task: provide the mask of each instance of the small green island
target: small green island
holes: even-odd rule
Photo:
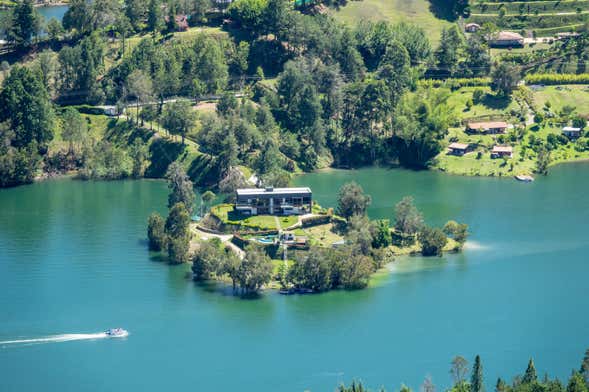
[[[312,190],[306,187],[288,188],[275,188],[271,186],[260,188],[239,188],[225,198],[227,202],[209,206],[217,196],[208,190],[201,197],[200,216],[193,208],[195,197],[192,183],[180,165],[172,164],[167,174],[170,191],[168,199],[169,214],[166,219],[154,212],[149,218],[147,232],[150,250],[164,253],[170,264],[192,263],[193,280],[200,282],[213,280],[231,283],[234,294],[252,295],[264,288],[278,289],[283,294],[324,292],[333,289],[360,289],[368,286],[371,276],[400,255],[420,254],[424,256],[440,256],[445,252],[457,252],[461,250],[468,236],[468,225],[449,220],[443,228],[429,227],[409,196],[405,197],[394,206],[395,220],[392,226],[390,220],[369,220],[367,210],[372,198],[355,182],[346,183],[339,190],[337,207],[323,208],[313,199]]]

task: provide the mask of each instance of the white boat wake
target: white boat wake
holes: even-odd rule
[[[65,334],[55,335],[37,338],[23,339],[14,340],[0,341],[0,346],[15,345],[30,345],[47,343],[66,342],[71,341],[86,340],[90,340],[101,339],[111,337],[104,332],[99,333],[85,334]]]

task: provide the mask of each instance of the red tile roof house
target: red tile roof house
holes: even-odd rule
[[[448,154],[451,155],[462,156],[467,153],[470,149],[471,145],[467,143],[451,143],[448,147]]]
[[[466,131],[468,133],[495,134],[501,134],[505,133],[508,126],[507,122],[499,121],[492,121],[490,122],[470,122],[467,124]]]
[[[496,145],[498,146],[494,146],[493,150],[491,152],[491,158],[495,159],[496,158],[500,158],[504,157],[511,158],[513,157],[513,147],[511,146],[502,146]]]

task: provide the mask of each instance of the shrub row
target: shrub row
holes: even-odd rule
[[[443,79],[430,79],[420,80],[419,84],[424,87],[446,87],[452,89],[457,89],[463,87],[472,87],[487,86],[491,84],[491,79],[487,77],[476,77],[474,78],[452,78],[441,80]]]
[[[574,84],[589,84],[589,73],[585,73],[581,74],[534,74],[526,75],[525,80],[527,84],[540,84],[551,85]]]
[[[495,2],[481,3],[471,6],[472,13],[493,13],[497,14],[502,5],[504,6],[508,14],[519,14],[520,10],[523,10],[524,14],[533,14],[536,10],[540,13],[575,12],[579,8],[586,10],[589,6],[589,1],[587,0],[568,1],[555,0],[547,1],[531,1],[523,2],[519,1],[513,2]]]
[[[302,219],[302,227],[308,227],[320,225],[330,223],[331,221],[331,216],[327,215],[320,215],[316,216],[313,216]]]
[[[479,15],[473,16],[467,21],[482,24],[491,22],[502,28],[508,28],[517,30],[527,28],[544,28],[571,25],[572,24],[583,23],[588,15],[584,14],[576,14],[558,15],[541,15],[537,16],[533,15],[525,16],[507,16],[500,18],[494,15]]]

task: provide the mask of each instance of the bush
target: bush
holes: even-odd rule
[[[574,84],[589,84],[589,73],[582,74],[532,74],[526,75],[525,80],[527,84],[540,84],[551,85]]]
[[[313,216],[302,219],[302,226],[303,228],[321,225],[326,224],[331,222],[331,216],[327,215],[322,215],[318,216]]]

